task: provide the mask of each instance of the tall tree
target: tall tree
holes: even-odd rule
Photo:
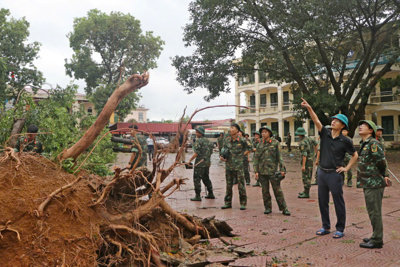
[[[66,61],[65,67],[68,75],[77,79],[84,79],[86,83],[85,91],[94,103],[96,110],[100,111],[104,106],[108,98],[118,84],[123,84],[128,77],[126,73],[130,74],[134,73],[143,72],[157,67],[156,60],[160,55],[164,41],[159,37],[153,36],[153,32],[147,32],[143,33],[139,21],[129,14],[125,14],[118,12],[104,13],[94,8],[87,13],[87,17],[77,18],[74,20],[73,31],[68,35],[71,47],[74,51],[72,59]],[[117,113],[121,117],[125,117],[135,106],[138,101],[138,96],[133,93],[128,96],[119,104]]]
[[[21,95],[24,91],[26,85],[40,86],[44,79],[42,74],[32,62],[38,57],[40,43],[36,42],[28,43],[29,31],[29,23],[23,18],[19,19],[11,18],[9,10],[1,8],[0,11],[0,95],[0,109],[4,108],[5,104],[9,101],[16,107],[21,99],[25,99]],[[15,108],[11,132],[13,134],[20,133],[25,123],[25,112],[17,112],[17,108]]]
[[[293,83],[292,87],[296,105],[300,100],[298,94],[304,95],[316,109],[319,117],[325,123],[329,122],[327,117],[340,112],[350,117],[350,132],[353,133],[358,124],[352,123],[363,118],[368,99],[379,81],[399,59],[400,49],[398,42],[400,8],[397,0],[307,0],[303,1],[281,0],[227,0],[219,1],[197,0],[190,3],[191,22],[184,29],[184,40],[187,46],[194,46],[198,49],[190,56],[176,56],[173,60],[173,64],[178,70],[178,80],[189,93],[199,87],[206,87],[210,93],[205,99],[216,98],[222,92],[229,92],[229,77],[237,74],[241,76],[252,74],[256,71],[266,73],[265,79],[275,82],[286,82]],[[396,45],[391,44],[397,40]]]

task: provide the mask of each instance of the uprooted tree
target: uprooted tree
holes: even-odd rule
[[[166,180],[177,165],[177,160],[169,168],[163,168],[167,151],[157,150],[153,162],[152,169],[134,167],[126,171],[116,167],[114,177],[104,178],[81,171],[77,177],[61,171],[59,166],[43,157],[26,153],[15,153],[12,148],[6,148],[4,156],[0,161],[0,206],[0,258],[11,266],[41,266],[45,265],[72,266],[92,266],[96,264],[100,266],[118,266],[122,265],[139,266],[163,266],[159,255],[160,251],[176,253],[182,239],[194,244],[201,238],[217,237],[222,233],[227,234],[232,230],[225,222],[203,220],[175,211],[164,199],[180,188],[185,181],[179,178]],[[88,148],[104,127],[111,113],[124,96],[137,89],[147,85],[149,78],[148,74],[139,75],[135,74],[115,91],[95,122],[78,142],[65,150],[59,159],[76,158]]]

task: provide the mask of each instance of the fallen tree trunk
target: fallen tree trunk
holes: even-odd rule
[[[89,147],[104,128],[107,124],[111,115],[114,111],[120,102],[125,96],[134,91],[148,84],[149,80],[149,75],[150,74],[146,73],[142,75],[136,74],[132,75],[126,82],[115,90],[108,100],[106,104],[93,125],[89,128],[81,139],[71,147],[65,150],[62,154],[60,159],[64,160],[68,158],[72,158],[75,159]]]

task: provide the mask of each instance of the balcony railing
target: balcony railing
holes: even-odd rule
[[[270,103],[266,104],[260,104],[259,111],[260,114],[267,114],[274,113],[278,112],[278,103]],[[256,113],[256,107],[252,105],[248,107],[252,109],[241,108],[240,107],[239,114],[252,114]],[[292,110],[293,106],[293,104],[289,102],[285,102],[282,107],[283,111],[287,111]]]
[[[370,97],[370,103],[374,104],[381,103],[393,102],[394,103],[399,103],[399,99],[398,95],[394,94],[391,92],[381,92],[379,93],[372,93]]]

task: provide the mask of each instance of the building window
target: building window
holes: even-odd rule
[[[256,124],[255,123],[251,123],[250,126],[251,134],[256,131]]]
[[[260,107],[266,107],[267,101],[267,95],[265,94],[261,94],[260,97]]]
[[[266,122],[262,122],[261,125],[261,127],[266,126],[269,124]]]
[[[287,136],[287,135],[290,130],[290,125],[289,121],[286,121],[285,119],[284,124],[284,135]]]
[[[271,93],[270,96],[271,105],[272,107],[277,106],[278,106],[278,94],[276,93]]]
[[[309,131],[308,135],[311,136],[315,136],[315,125],[313,121],[311,120],[310,119]]]
[[[254,108],[253,109],[255,108],[255,96],[253,93],[251,96],[250,94],[249,104],[250,108]],[[250,109],[250,113],[255,113],[255,110],[251,110]]]
[[[265,83],[266,81],[266,77],[267,79],[266,73],[262,71],[259,71],[259,83]]]
[[[141,112],[139,112],[139,121],[143,122],[141,121],[145,120],[143,118],[143,113]]]
[[[92,108],[90,106],[87,110],[87,111],[91,116],[92,112]]]
[[[290,102],[289,97],[289,93],[288,91],[284,91],[283,94],[283,109],[284,111],[289,110],[290,106],[289,107]]]
[[[272,122],[271,124],[271,128],[274,134],[277,135],[279,134],[279,127],[278,122]]]
[[[382,127],[384,128],[383,133],[383,138],[387,141],[394,141],[394,134],[393,136],[394,130],[394,117],[392,116],[383,116],[381,117],[382,123]]]

